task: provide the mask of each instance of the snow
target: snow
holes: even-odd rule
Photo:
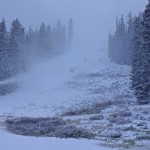
[[[124,99],[135,100],[131,92],[130,94],[129,87],[129,76],[130,68],[126,66],[120,66],[109,62],[107,55],[107,51],[103,50],[99,50],[83,49],[77,48],[64,54],[54,58],[48,61],[41,63],[34,64],[25,74],[21,75],[10,81],[11,83],[15,82],[19,83],[20,87],[13,93],[0,97],[0,149],[7,150],[14,149],[12,150],[17,150],[18,148],[22,150],[35,150],[33,149],[39,150],[43,149],[44,150],[52,149],[57,150],[63,149],[68,150],[80,149],[95,150],[109,150],[113,148],[105,148],[101,146],[101,141],[88,140],[62,139],[42,137],[38,138],[34,137],[29,137],[14,135],[6,131],[2,123],[5,118],[13,116],[14,117],[24,116],[27,117],[49,117],[54,116],[60,112],[66,110],[71,107],[79,107],[83,105],[87,102],[90,104],[94,101],[117,99],[116,96],[125,95],[128,91],[130,98],[125,96]],[[115,106],[110,107],[101,112],[105,115],[104,117],[106,118],[112,113],[119,110],[119,108]],[[90,127],[89,121],[85,119],[85,116],[75,116],[70,119],[82,119],[81,123],[86,123],[85,126]],[[104,127],[107,127],[108,120],[101,120],[101,125]],[[133,134],[128,132],[124,134],[131,138]],[[104,133],[109,131],[105,128]],[[115,125],[114,126],[114,130],[117,129]],[[116,83],[117,85],[120,88],[116,88]],[[7,80],[6,83],[10,83]],[[139,109],[135,107],[136,110]],[[0,84],[4,84],[4,82]],[[120,76],[125,75],[122,77]],[[103,88],[100,90],[98,89]]]
[[[1,121],[8,116],[37,116],[35,117],[44,116],[51,116],[55,114],[57,110],[61,109],[62,105],[64,106],[68,106],[74,103],[77,103],[83,101],[80,99],[85,93],[80,92],[72,89],[67,88],[64,83],[70,81],[75,75],[82,74],[92,71],[97,70],[100,63],[99,60],[100,58],[99,51],[92,51],[94,52],[86,51],[82,51],[79,53],[74,50],[67,53],[57,57],[49,61],[37,64],[31,67],[28,72],[14,79],[15,82],[19,82],[20,87],[13,93],[0,97],[0,111]],[[77,149],[98,150],[109,150],[108,148],[100,147],[96,141],[95,141],[68,139],[44,138],[25,137],[23,136],[14,135],[6,131],[1,126],[0,131],[0,149],[7,150],[11,149],[15,150],[19,149],[24,150],[28,149],[29,150],[46,150],[51,149],[58,150],[62,149],[69,150]],[[101,67],[103,67],[106,62],[102,63]],[[106,55],[104,51],[100,52]],[[103,54],[102,60],[104,56]]]
[[[50,150],[48,149],[57,150],[74,150],[78,149],[95,150],[110,150],[106,148],[101,148],[96,145],[97,143],[94,141],[78,140],[70,139],[70,140],[51,138],[38,138],[26,137],[9,134],[3,131],[0,131],[0,149],[5,150],[19,150],[17,149],[24,150]]]
[[[91,71],[96,71],[101,63],[101,70],[103,66],[104,68],[106,62],[99,62],[100,56],[100,52],[96,50],[91,52],[87,50],[86,52],[82,50],[79,54],[75,49],[65,54],[57,57],[47,62],[40,63],[35,65],[30,68],[30,71],[23,75],[18,77],[19,82],[20,80],[21,87],[14,93],[9,94],[0,98],[0,107],[1,105],[0,113],[1,115],[5,114],[14,115],[37,116],[41,116],[45,115],[46,116],[52,114],[52,107],[59,107],[64,104],[70,103],[74,103],[76,98],[76,100],[80,97],[84,95],[80,92],[72,89],[66,88],[65,83],[71,80],[75,75],[87,73]],[[43,111],[44,106],[46,109],[46,106],[51,109]],[[102,51],[102,60],[105,54],[106,55],[104,51]],[[84,61],[85,57],[87,60],[86,62]],[[78,100],[81,101],[81,99]]]

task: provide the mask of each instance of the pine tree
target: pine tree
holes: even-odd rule
[[[124,20],[123,15],[122,15],[119,21],[118,34],[117,39],[118,37],[118,43],[116,44],[118,44],[117,48],[118,50],[117,63],[125,65],[123,64],[126,64],[126,60],[124,59],[128,56],[125,55],[127,55],[126,50],[126,32]]]
[[[139,84],[141,89],[140,99],[140,103],[149,103],[150,101],[150,77],[149,79],[150,71],[149,67],[150,65],[150,35],[149,37],[150,33],[150,2],[146,7],[146,8],[143,14],[143,18],[141,32],[143,40],[141,44],[141,57],[142,55],[141,61],[140,63],[142,64],[140,68],[141,84]]]
[[[24,53],[25,53],[24,46],[24,29],[20,23],[18,19],[17,19],[12,22],[12,24],[10,34],[9,45],[11,60],[11,65],[12,75],[14,75],[19,72],[23,70],[25,66],[24,62],[25,58]]]
[[[67,44],[66,46],[67,36],[65,24],[62,28],[61,34],[62,38],[62,47],[63,53],[65,51]]]
[[[126,64],[131,65],[132,57],[132,52],[133,46],[132,41],[134,34],[134,19],[131,12],[128,14],[127,27],[126,35],[127,33],[126,38]]]
[[[69,21],[68,32],[68,44],[71,45],[73,41],[74,32],[73,29],[73,20],[72,17]]]
[[[51,53],[52,49],[52,44],[51,37],[52,39],[51,30],[51,26],[49,25],[47,25],[46,32],[46,40],[47,38],[46,42],[47,40],[46,46],[46,50],[47,48],[49,55]]]
[[[55,35],[56,33],[55,37],[56,37],[55,41],[56,43],[55,44],[57,52],[59,51],[60,52],[62,48],[62,27],[60,19],[59,21],[58,19],[56,28],[56,32]]]
[[[139,16],[135,18],[134,25],[134,36],[132,41],[133,43],[132,60],[131,66],[132,68],[132,77],[131,75],[132,83],[132,87],[134,90],[137,97],[139,103],[142,103],[140,102],[143,96],[142,91],[143,93],[142,87],[142,83],[143,85],[141,78],[142,80],[141,75],[142,75],[141,72],[143,70],[142,67],[143,66],[142,63],[143,62],[141,45],[143,41],[142,34],[142,30],[143,26],[142,23],[142,19],[143,19],[141,15],[139,15]]]
[[[8,36],[6,27],[4,18],[0,24],[0,80],[5,79],[9,77],[9,60],[8,45]]]
[[[114,51],[115,53],[114,46],[114,40],[113,42],[114,39],[113,34],[112,36],[110,32],[109,34],[108,47],[108,56],[110,59],[110,60],[114,62],[115,58],[114,60]]]
[[[150,2],[146,7],[146,8],[142,16],[139,16],[135,21],[135,35],[133,40],[134,45],[132,69],[132,86],[134,90],[137,97],[139,105],[140,104],[145,104],[150,103],[150,77],[149,79],[150,71],[149,67],[150,65],[150,25]]]
[[[47,45],[47,39],[46,26],[44,22],[43,21],[40,27],[39,34],[39,39],[38,44],[39,42],[39,52],[38,52],[40,57],[44,57],[47,50],[46,51]]]

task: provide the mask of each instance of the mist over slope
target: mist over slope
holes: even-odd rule
[[[16,106],[22,105],[26,105],[34,103],[37,104],[45,104],[49,103],[50,105],[57,104],[65,103],[65,99],[67,102],[71,95],[72,99],[74,94],[76,95],[77,93],[73,91],[69,91],[64,85],[64,83],[72,79],[75,75],[79,74],[83,74],[92,70],[99,68],[100,63],[101,63],[101,67],[106,67],[102,65],[108,62],[105,60],[106,54],[107,56],[106,51],[95,50],[91,51],[87,49],[87,50],[84,51],[79,49],[74,49],[69,52],[52,59],[52,60],[41,63],[36,64],[32,66],[28,72],[24,74],[17,77],[15,81],[20,82],[20,87],[13,93],[9,94],[5,96],[1,96],[1,106],[5,106],[1,108],[1,113],[9,110]],[[99,62],[101,58],[104,62]]]
[[[146,129],[150,127],[148,118],[150,113],[149,106],[145,107],[135,107],[136,102],[136,98],[130,88],[131,84],[130,75],[132,69],[128,66],[123,66],[112,63],[108,58],[107,49],[109,31],[113,31],[116,17],[122,14],[126,16],[130,10],[134,15],[139,13],[144,7],[147,0],[117,0],[113,1],[107,0],[102,1],[98,0],[49,0],[15,0],[11,2],[7,0],[2,0],[0,3],[1,6],[5,6],[0,9],[0,17],[5,17],[9,25],[13,18],[17,17],[27,29],[31,24],[34,30],[43,21],[51,24],[54,31],[53,25],[59,18],[63,23],[67,24],[69,19],[73,17],[74,23],[74,41],[65,53],[60,53],[59,55],[49,59],[37,60],[31,53],[31,57],[34,63],[30,62],[30,66],[24,73],[20,74],[9,80],[1,81],[0,86],[4,84],[8,85],[12,85],[8,94],[4,92],[0,97],[0,145],[2,149],[7,150],[18,148],[24,150],[28,149],[45,150],[52,149],[56,150],[65,149],[69,149],[105,150],[109,150],[115,147],[121,149],[125,146],[130,147],[145,146],[149,147],[149,131]],[[17,135],[15,131],[10,133],[5,122],[8,119],[18,119],[28,117],[32,119],[45,117],[59,117],[68,121],[70,126],[81,127],[89,130],[96,135],[96,139],[88,140],[61,139],[46,137],[28,137]],[[103,146],[110,146],[111,148],[103,148]],[[35,130],[42,128],[39,125]],[[31,125],[28,121],[26,125]],[[31,47],[31,50],[37,51]],[[61,46],[57,49],[61,50]],[[40,49],[42,53],[44,49]],[[13,84],[17,85],[16,88]],[[141,137],[143,138],[141,143]],[[21,125],[14,128],[20,127]],[[28,130],[26,126],[24,127]]]
[[[125,0],[127,1],[119,0],[112,1],[108,0],[103,1],[97,0],[60,0],[37,0],[39,1],[33,0],[25,0],[27,1],[19,0],[14,0],[12,3],[8,0],[1,0],[0,3],[3,7],[0,11],[0,18],[6,18],[6,22],[10,25],[10,24],[14,18],[18,18],[27,29],[31,24],[34,29],[39,26],[41,22],[43,22],[54,25],[58,18],[67,25],[69,19],[72,18],[74,19],[75,29],[75,34],[77,41],[81,43],[87,44],[87,42],[92,42],[94,47],[98,48],[101,47],[107,47],[108,32],[114,30],[114,26],[116,17],[122,14],[126,17],[130,10],[133,14],[137,14],[144,9],[144,8],[148,0]],[[12,8],[15,8],[12,12]],[[11,13],[7,12],[11,11]],[[31,14],[32,11],[32,16]]]

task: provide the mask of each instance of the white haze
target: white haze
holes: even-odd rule
[[[122,14],[127,15],[130,10],[134,14],[138,14],[139,11],[143,11],[148,0],[0,0],[0,19],[5,18],[9,28],[13,19],[18,18],[27,29],[31,24],[34,28],[39,27],[42,21],[49,24],[54,25],[59,18],[66,26],[70,18],[74,19],[74,30],[75,35],[74,50],[59,56],[49,61],[38,63],[31,67],[28,72],[16,77],[15,79],[2,82],[0,84],[19,84],[19,88],[14,92],[0,97],[0,150],[77,150],[75,149],[84,150],[110,150],[113,148],[103,148],[100,141],[86,140],[60,139],[45,137],[38,138],[36,137],[28,137],[11,134],[3,127],[3,122],[7,116],[12,117],[50,117],[64,111],[73,106],[85,106],[93,102],[114,99],[114,98],[126,93],[130,86],[130,81],[128,78],[129,68],[125,66],[120,66],[113,64],[108,60],[106,51],[99,51],[100,48],[107,48],[108,33],[114,31],[115,27],[115,19]],[[102,115],[105,114],[104,118],[109,118],[106,116],[113,114],[113,111],[117,110],[117,106],[113,106],[104,110]],[[85,122],[92,123],[82,116],[84,120],[79,121],[83,123],[82,125],[86,126]],[[134,137],[132,132],[127,132],[127,139]],[[105,126],[104,134],[109,134],[108,130],[106,130],[107,123]],[[89,128],[98,124],[87,124],[88,129]],[[129,95],[129,100],[134,99],[134,96]],[[109,122],[107,120],[102,120],[101,124]],[[121,76],[119,78],[112,78],[118,74]],[[100,77],[97,78],[93,78],[95,73]],[[102,88],[99,94],[96,92]],[[74,116],[72,120],[77,119]],[[130,107],[129,112],[133,109]],[[114,125],[114,130],[117,128]],[[120,88],[113,88],[117,86]],[[113,132],[118,134],[120,132]],[[91,91],[95,90],[95,93]],[[117,141],[121,144],[121,141]],[[129,91],[130,94],[133,93]],[[128,125],[123,127],[128,127]]]
[[[0,14],[0,18],[5,18],[9,25],[14,18],[19,18],[24,26],[27,27],[31,25],[34,27],[38,27],[42,21],[53,25],[59,18],[66,25],[68,21],[71,16],[74,20],[76,43],[75,45],[81,47],[81,46],[85,48],[85,46],[90,49],[94,48],[107,47],[107,42],[108,32],[114,31],[115,19],[122,14],[127,15],[130,10],[134,14],[138,14],[139,12],[144,10],[147,0],[11,0],[0,0],[0,7],[1,5]]]

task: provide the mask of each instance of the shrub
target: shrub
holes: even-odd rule
[[[67,124],[68,122],[63,120],[62,118],[34,118],[20,117],[22,118],[18,118],[6,120],[6,126],[9,131],[15,134],[29,136],[45,136],[49,137],[68,138],[86,138],[90,139],[94,137],[94,134],[93,134],[88,131],[81,128],[78,128],[74,126],[68,126]]]
[[[104,116],[100,114],[96,114],[98,115],[91,116],[90,119],[90,120],[94,121],[95,120],[103,120],[104,118]]]
[[[94,134],[91,133],[84,129],[78,128],[74,126],[67,126],[65,127],[61,128],[63,129],[59,128],[55,133],[56,138],[57,137],[64,138],[78,138],[76,139],[81,138],[93,139],[94,138]]]

